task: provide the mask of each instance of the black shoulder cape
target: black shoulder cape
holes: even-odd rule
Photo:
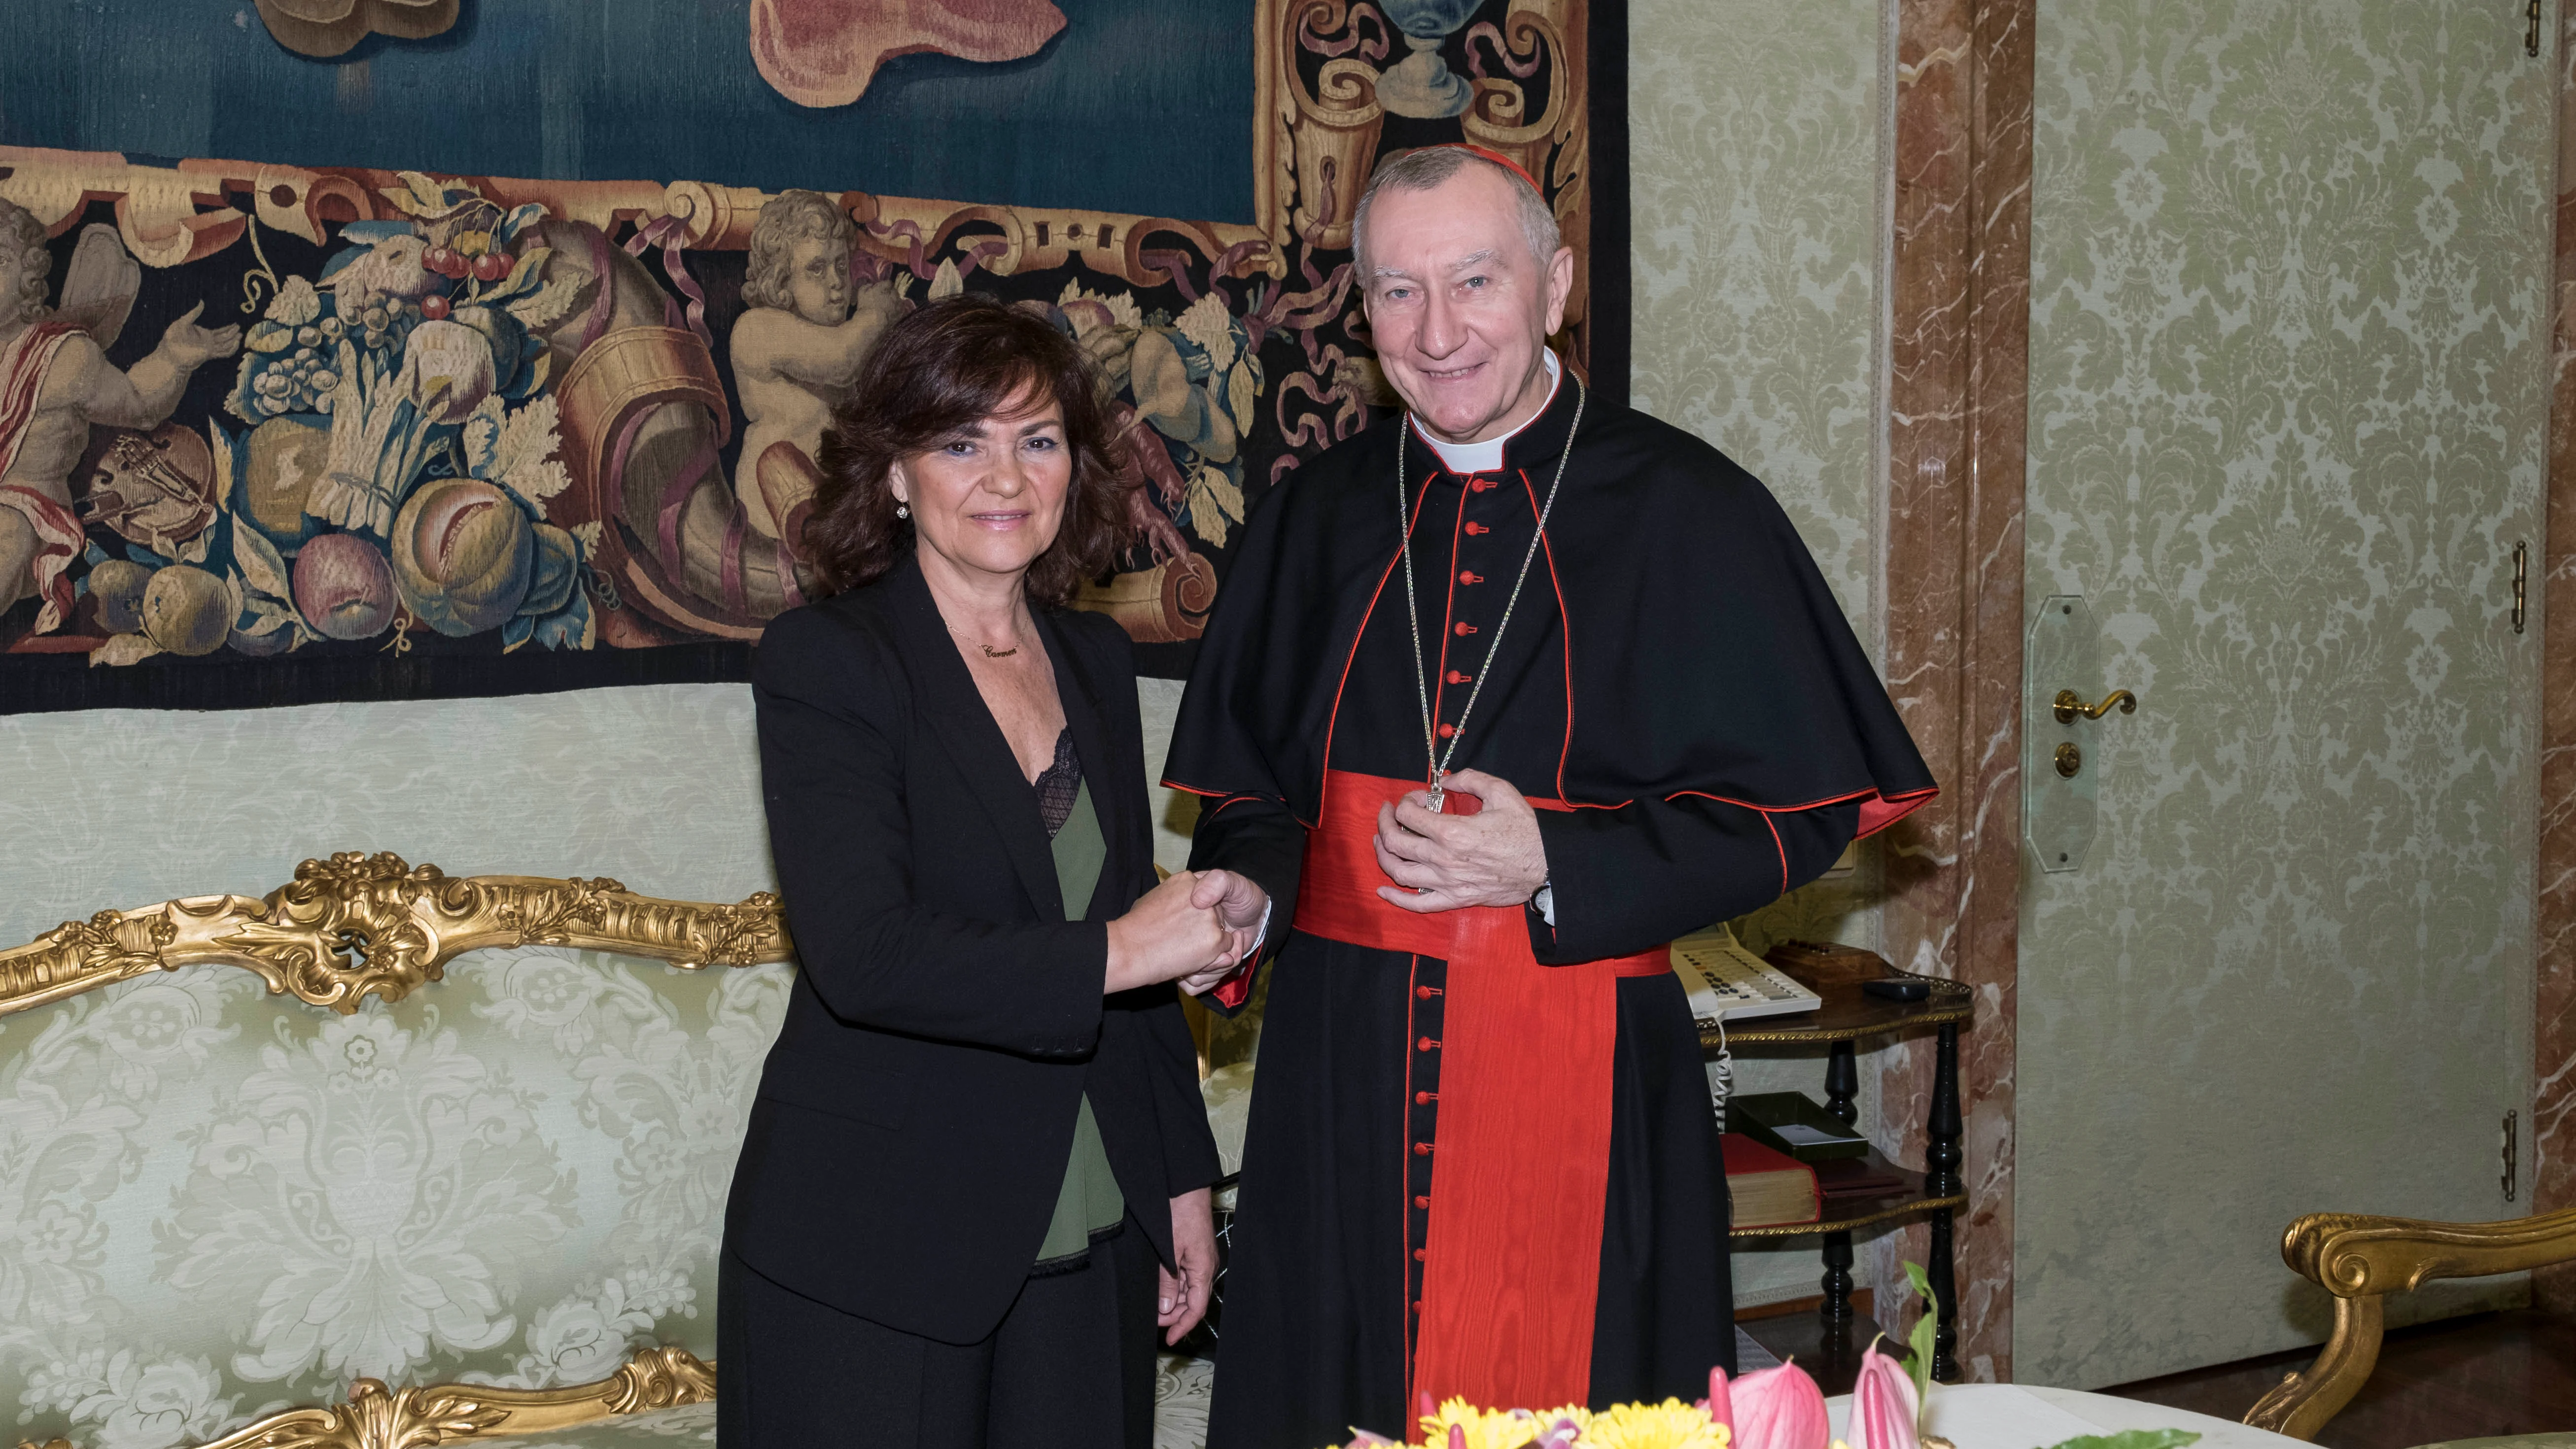
[[[1700,793],[1775,813],[1858,800],[1864,835],[1930,798],[1937,786],[1807,549],[1766,487],[1718,450],[1667,423],[1589,398],[1528,589],[1550,588],[1563,602],[1572,718],[1556,795],[1574,805],[1603,806]],[[1168,784],[1204,795],[1278,798],[1309,825],[1316,818],[1335,706],[1362,625],[1390,581],[1401,545],[1395,473],[1399,422],[1376,425],[1306,463],[1259,503],[1212,617],[1179,717],[1165,772]],[[1572,426],[1581,389],[1568,386],[1505,447],[1504,470],[1524,469],[1543,492]],[[1413,443],[1412,466],[1432,462],[1429,448]]]

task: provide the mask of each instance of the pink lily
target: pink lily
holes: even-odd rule
[[[1712,1366],[1709,1372],[1709,1392],[1707,1397],[1697,1402],[1696,1406],[1708,1414],[1714,1424],[1727,1428],[1732,1439],[1734,1418],[1727,1376],[1722,1367]]]
[[[1903,1366],[1879,1351],[1874,1341],[1864,1354],[1853,1391],[1849,1424],[1852,1449],[1918,1449],[1917,1427],[1920,1403],[1915,1385]]]
[[[1813,1379],[1791,1362],[1774,1367],[1743,1375],[1728,1387],[1712,1376],[1711,1416],[1718,1416],[1717,1396],[1723,1391],[1731,1401],[1728,1411],[1731,1449],[1828,1449],[1830,1429],[1823,1395]]]

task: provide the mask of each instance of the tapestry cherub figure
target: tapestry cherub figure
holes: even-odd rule
[[[47,305],[52,269],[43,226],[21,207],[0,199],[0,611],[32,591],[44,599],[34,632],[51,633],[70,616],[75,595],[65,570],[87,547],[81,523],[73,511],[70,481],[97,425],[148,431],[170,419],[197,368],[239,351],[241,329],[197,326],[202,303],[170,323],[156,349],[127,371],[109,364],[101,343],[78,323],[55,315]]]
[[[751,529],[796,549],[798,527],[820,479],[814,457],[833,408],[845,399],[870,348],[904,306],[889,283],[858,284],[851,273],[856,230],[850,215],[818,192],[788,189],[762,206],[750,238],[743,298],[748,307],[729,333],[730,358],[744,425],[736,490]]]

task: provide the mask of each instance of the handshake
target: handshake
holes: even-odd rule
[[[1265,892],[1245,877],[1227,870],[1176,873],[1134,903],[1128,912],[1108,924],[1108,953],[1104,995],[1173,980],[1193,996],[1206,992],[1232,973],[1255,944],[1269,903]]]

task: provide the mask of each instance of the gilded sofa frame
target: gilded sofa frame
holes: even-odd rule
[[[635,895],[615,880],[496,876],[450,877],[433,865],[410,866],[397,855],[348,852],[300,863],[291,882],[263,896],[195,896],[66,922],[25,945],[0,952],[0,1016],[25,1011],[152,972],[221,964],[255,972],[274,993],[348,1014],[369,994],[391,1003],[442,977],[447,963],[467,950],[538,945],[599,949],[658,959],[686,969],[745,966],[790,960],[793,952],[777,897],[764,891],[730,906]],[[553,1389],[518,1390],[457,1383],[396,1387],[360,1378],[342,1403],[284,1410],[206,1444],[200,1449],[409,1449],[494,1436],[558,1431],[618,1415],[703,1402],[715,1394],[715,1366],[676,1346],[646,1346],[606,1379]],[[76,1449],[68,1440],[56,1439],[19,1449]]]
[[[2323,1213],[2300,1216],[2284,1233],[2282,1254],[2289,1267],[2335,1296],[2335,1328],[2315,1361],[2304,1371],[2292,1373],[2253,1406],[2243,1423],[2310,1442],[2358,1392],[2376,1364],[2384,1328],[2384,1296],[2414,1289],[2429,1281],[2517,1272],[2576,1259],[2576,1208],[2549,1214],[2499,1222],[2460,1224],[2377,1216]]]

